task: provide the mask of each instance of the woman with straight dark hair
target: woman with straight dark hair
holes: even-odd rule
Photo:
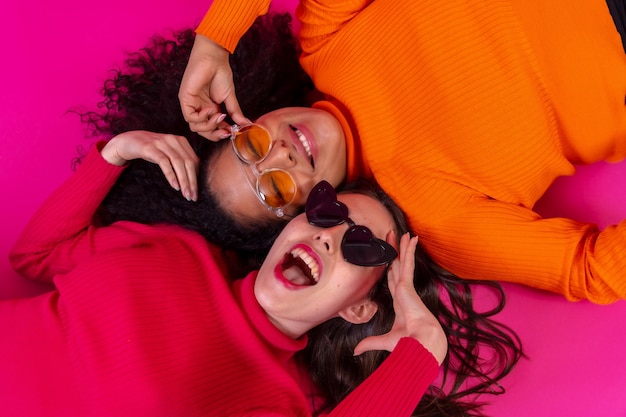
[[[474,309],[470,285],[436,267],[418,247],[417,237],[410,238],[401,210],[375,185],[358,185],[338,195],[328,182],[317,183],[308,198],[305,212],[291,220],[274,243],[260,269],[230,284],[220,251],[196,233],[174,224],[146,225],[122,220],[106,226],[91,223],[95,212],[130,160],[141,158],[156,164],[170,183],[183,184],[189,177],[188,162],[198,159],[184,137],[130,130],[94,147],[73,176],[54,193],[35,214],[9,255],[13,266],[22,276],[54,284],[54,290],[37,297],[0,302],[0,320],[3,330],[0,351],[3,415],[184,416],[303,415],[428,415],[461,416],[480,415],[480,403],[471,395],[498,392],[499,382],[520,358],[521,350],[516,334],[490,317],[503,307],[503,293],[493,284],[499,303],[492,311],[478,312]],[[431,386],[439,374],[439,365],[443,365],[444,380]]]

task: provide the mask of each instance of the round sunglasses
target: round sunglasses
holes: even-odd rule
[[[398,255],[397,251],[388,243],[375,237],[370,229],[365,226],[355,224],[348,216],[348,209],[346,205],[338,201],[335,189],[326,181],[320,181],[312,190],[307,199],[305,210],[309,223],[317,227],[328,228],[346,223],[350,226],[342,238],[341,247],[344,258],[347,262],[360,266],[376,266],[387,265],[395,259]]]
[[[262,203],[269,209],[274,211],[278,217],[282,217],[284,213],[284,208],[291,204],[297,197],[297,186],[291,175],[287,171],[277,168],[272,168],[259,171],[258,166],[267,156],[270,152],[273,142],[269,132],[261,126],[256,124],[247,124],[242,126],[236,125],[231,126],[231,142],[235,153],[241,162],[251,167],[256,179],[256,185],[250,184],[253,190]]]

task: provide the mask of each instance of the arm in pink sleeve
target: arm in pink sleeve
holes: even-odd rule
[[[439,367],[433,355],[415,339],[405,337],[401,339],[394,350],[378,369],[342,401],[328,416],[336,417],[345,416],[376,417],[384,415],[401,416],[409,416],[415,409],[429,386],[433,383],[439,372]]]
[[[14,269],[23,276],[49,282],[58,273],[66,272],[74,267],[78,260],[96,249],[93,237],[96,229],[91,223],[94,213],[121,173],[123,168],[109,164],[100,156],[99,146],[93,148],[73,175],[48,197],[29,222],[9,254],[10,261]]]

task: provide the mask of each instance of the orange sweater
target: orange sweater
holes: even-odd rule
[[[349,177],[372,174],[406,211],[425,248],[439,264],[462,277],[510,281],[563,294],[570,300],[586,299],[605,304],[626,297],[626,221],[600,232],[596,226],[561,218],[543,219],[531,209],[557,176],[574,174],[574,164],[622,160],[626,155],[626,56],[604,1],[526,0],[449,0],[441,3],[406,0],[349,1],[325,0],[302,0],[296,12],[301,22],[302,65],[330,100],[317,106],[350,119],[356,129],[350,144]],[[231,50],[256,16],[266,12],[269,0],[216,0],[197,30]]]

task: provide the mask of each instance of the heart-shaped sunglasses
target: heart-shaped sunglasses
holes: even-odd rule
[[[338,201],[335,189],[327,181],[320,181],[312,190],[307,199],[305,210],[309,223],[317,227],[328,228],[346,223],[350,226],[342,238],[341,247],[345,261],[360,266],[376,266],[387,265],[398,256],[397,252],[389,243],[375,237],[370,229],[365,226],[355,224],[348,216],[348,209],[346,205]]]

